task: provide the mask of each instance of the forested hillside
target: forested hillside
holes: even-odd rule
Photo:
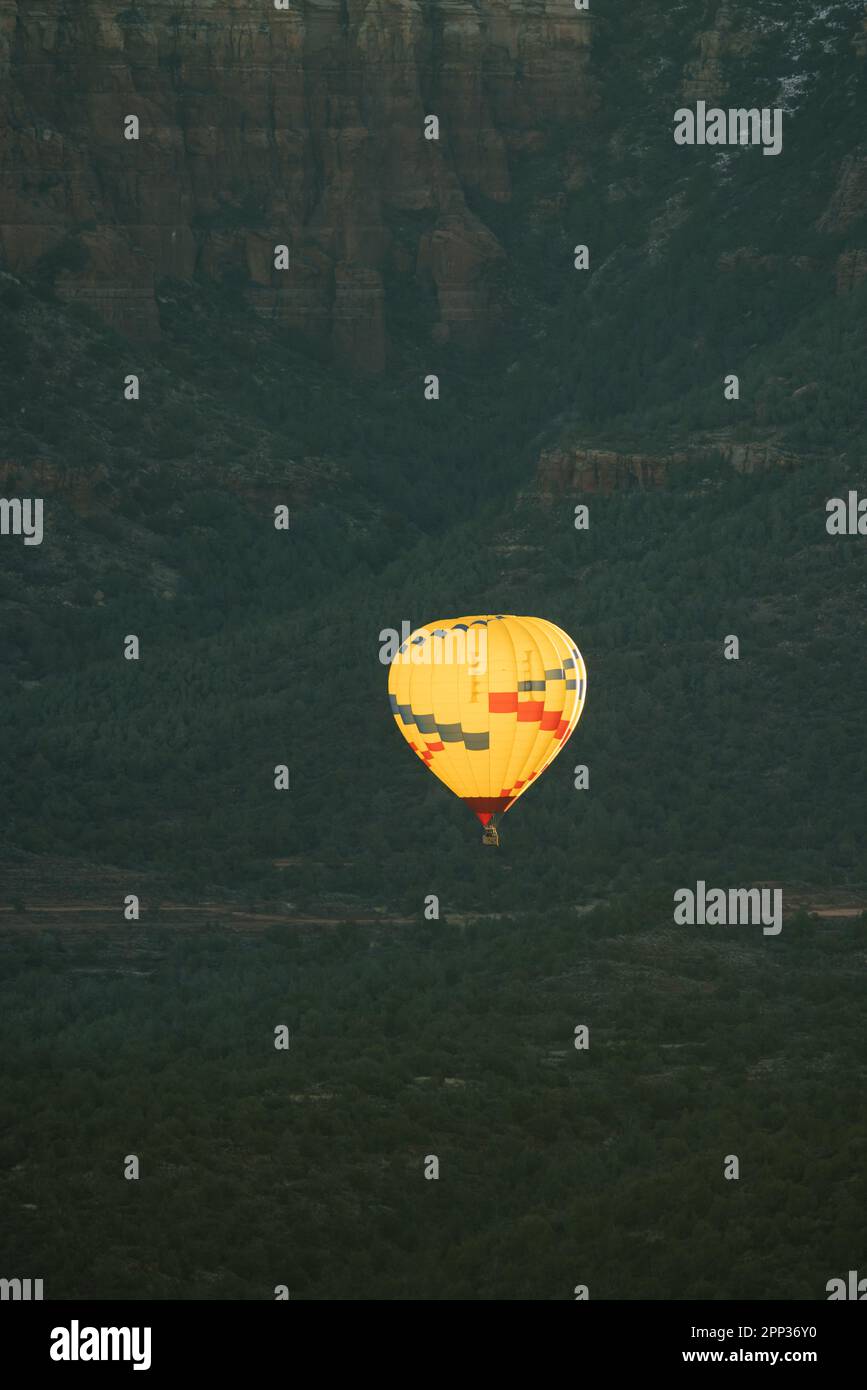
[[[307,936],[280,928],[271,939],[206,932],[193,936],[136,928],[120,956],[108,937],[3,935],[2,1047],[16,1065],[5,1070],[0,1178],[6,1267],[44,1270],[47,1297],[272,1299],[276,1284],[288,1285],[292,1299],[571,1299],[579,1282],[596,1298],[823,1299],[827,1280],[855,1265],[865,1192],[863,952],[852,926],[792,920],[772,943],[750,928],[689,934],[671,926],[670,902],[646,898],[584,916],[550,912],[529,923],[424,924],[397,933],[352,925]],[[141,1159],[140,1181],[123,1182],[122,1159],[131,1152]],[[723,1181],[723,1157],[740,1155],[741,1181]],[[289,1027],[289,1051],[274,1050],[274,1028]],[[440,1158],[439,1181],[424,1181],[425,1158]],[[575,1028],[589,1026],[589,1048],[575,1049]]]
[[[12,840],[30,851],[83,853],[117,863],[172,869],[188,881],[249,885],[309,907],[313,900],[408,907],[433,890],[455,909],[542,905],[633,882],[680,882],[695,869],[752,878],[850,884],[867,878],[859,816],[864,768],[858,730],[867,689],[863,656],[865,575],[860,539],[826,534],[824,502],[844,477],[837,468],[812,467],[745,478],[723,472],[706,483],[593,500],[589,532],[574,531],[570,506],[532,507],[489,519],[481,546],[474,524],[426,542],[362,585],[359,576],[302,610],[249,620],[256,590],[217,630],[217,602],[205,610],[204,635],[150,632],[144,621],[94,632],[102,660],[37,687],[40,722],[34,723],[34,688],[7,695],[7,780],[21,787],[9,814]],[[403,747],[389,716],[379,632],[462,613],[504,611],[544,613],[576,636],[589,667],[588,707],[566,751],[503,824],[504,854],[494,861],[480,853],[477,824]],[[119,657],[123,630],[143,631],[143,659],[132,664]],[[279,762],[290,767],[291,789],[275,792],[272,773]],[[573,789],[575,764],[590,767],[590,791]],[[740,636],[740,661],[723,659],[723,638]],[[292,868],[271,870],[276,858],[292,858]]]

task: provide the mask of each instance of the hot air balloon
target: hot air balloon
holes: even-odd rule
[[[587,683],[585,664],[577,646],[564,631],[548,620],[499,614],[462,617],[435,622],[413,631],[396,653],[389,667],[389,700],[397,726],[412,749],[433,773],[474,812],[484,827],[483,843],[498,845],[497,822],[555,758],[575,728],[585,703]]]

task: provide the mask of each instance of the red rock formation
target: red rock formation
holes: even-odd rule
[[[867,212],[867,148],[862,146],[851,152],[840,164],[836,183],[828,206],[817,224],[819,230],[832,234],[844,233]],[[838,294],[850,294],[867,275],[867,249],[856,248],[840,253],[836,263],[836,288]]]
[[[477,337],[496,320],[499,312],[495,297],[485,279],[485,270],[504,256],[502,250],[492,233],[476,218],[465,214],[441,218],[435,230],[420,240],[417,268],[420,272],[427,271],[432,277],[437,289],[443,331],[438,336],[443,339],[452,330],[470,338]]]
[[[771,441],[754,441],[744,444],[736,443],[723,436],[695,440],[687,449],[654,455],[576,447],[545,450],[539,459],[533,493],[539,500],[548,501],[560,496],[579,494],[608,494],[632,488],[647,488],[661,486],[667,481],[673,467],[693,463],[699,468],[709,460],[721,456],[739,472],[749,473],[777,467],[795,467],[801,458],[783,450]]]
[[[574,493],[608,494],[635,486],[647,487],[660,486],[665,482],[669,469],[673,464],[687,462],[687,455],[680,453],[661,457],[602,450],[577,448],[573,450],[556,449],[543,452],[538,465],[536,482],[538,493],[543,497],[553,497]]]
[[[688,105],[700,99],[714,105],[723,100],[729,92],[724,73],[727,60],[750,53],[755,46],[757,36],[748,28],[744,28],[744,13],[734,14],[728,5],[722,4],[715,15],[712,28],[698,33],[693,45],[695,55],[685,67],[682,91],[684,100]]]
[[[578,120],[594,101],[586,67],[592,20],[566,0],[450,0],[292,0],[280,11],[266,0],[4,0],[0,4],[0,164],[3,168],[0,261],[11,271],[31,271],[43,255],[73,237],[84,252],[83,263],[58,275],[57,287],[66,298],[84,298],[115,326],[148,337],[159,331],[153,284],[163,277],[234,276],[246,280],[256,308],[332,346],[337,355],[367,369],[380,369],[386,356],[382,271],[391,253],[388,213],[427,213],[429,224],[419,231],[418,263],[437,285],[441,337],[457,331],[478,339],[495,327],[500,311],[486,271],[502,254],[495,238],[466,208],[465,192],[502,202],[511,197],[508,151],[543,144],[547,121]],[[422,125],[427,114],[439,116],[441,140],[425,141]],[[274,269],[274,246],[289,246],[290,269]],[[139,117],[140,140],[124,139],[124,118]]]
[[[9,459],[0,459],[0,491],[10,495],[14,486],[15,494],[43,497],[58,494],[62,495],[74,509],[84,513],[90,509],[106,477],[106,469],[101,466],[62,467],[48,460],[36,459],[23,463]]]
[[[864,4],[865,16],[861,22],[860,28],[853,39],[853,43],[857,56],[862,58],[867,56],[867,3]]]
[[[867,276],[867,249],[858,249],[842,253],[836,262],[836,286],[838,294],[850,294]]]
[[[832,233],[844,232],[867,211],[867,149],[860,147],[845,157],[840,166],[837,182],[828,207],[818,222],[819,230]]]

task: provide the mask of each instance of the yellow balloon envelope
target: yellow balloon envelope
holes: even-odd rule
[[[486,828],[485,841],[497,844],[495,823],[551,763],[572,733],[583,710],[587,686],[585,663],[576,645],[561,628],[544,619],[506,615],[478,615],[434,622],[413,632],[393,658],[389,672],[389,699],[398,728],[413,750],[445,785],[465,802]]]

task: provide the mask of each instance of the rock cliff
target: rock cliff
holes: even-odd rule
[[[772,441],[735,442],[724,435],[696,439],[685,449],[656,454],[586,448],[580,446],[544,450],[539,459],[533,487],[527,495],[532,499],[547,502],[562,496],[611,493],[636,488],[653,488],[663,486],[668,480],[673,469],[686,464],[700,465],[720,457],[738,472],[751,473],[773,468],[794,468],[807,458],[781,448]]]
[[[164,277],[189,280],[196,274],[243,283],[259,312],[307,335],[359,369],[381,370],[387,357],[383,276],[423,277],[436,291],[438,337],[485,338],[503,314],[487,271],[503,255],[496,238],[467,204],[467,198],[502,203],[510,199],[510,152],[545,140],[549,123],[580,120],[595,100],[587,67],[593,20],[564,0],[279,0],[181,0],[0,0],[0,258],[6,270],[28,272],[53,255],[60,295],[85,301],[115,327],[147,339],[160,334],[155,285]],[[411,254],[396,246],[392,223],[404,217],[413,225]],[[439,119],[439,140],[425,139],[425,116]],[[276,245],[288,247],[288,270],[274,269]],[[139,139],[125,138],[129,116],[138,117]]]

